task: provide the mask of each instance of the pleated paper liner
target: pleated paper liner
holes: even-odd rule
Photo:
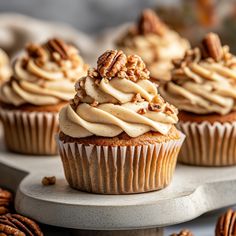
[[[57,155],[57,148],[55,140],[55,135],[59,129],[58,118],[58,114],[53,112],[31,112],[15,110],[10,110],[0,109],[0,116],[3,124],[4,132],[5,143],[7,148],[11,151],[24,154],[43,155]]]
[[[116,146],[112,147],[108,146],[102,146],[78,144],[74,142],[69,143],[59,140],[58,141],[59,150],[63,164],[66,179],[71,187],[83,191],[104,194],[126,194],[147,192],[161,189],[167,186],[171,181],[176,165],[177,157],[185,137],[182,133],[179,140],[172,140],[165,143],[161,143],[138,146]]]
[[[186,139],[181,150],[179,157],[179,162],[192,165],[203,166],[225,166],[236,165],[236,122],[228,123],[229,122],[223,123],[215,122],[213,125],[208,122],[197,123],[195,122],[180,122],[177,127],[186,135]]]

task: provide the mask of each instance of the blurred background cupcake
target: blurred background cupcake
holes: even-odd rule
[[[67,103],[73,97],[74,91],[74,84],[77,79],[87,74],[87,66],[79,55],[76,48],[59,39],[51,39],[43,44],[37,44],[31,43],[26,46],[24,55],[19,56],[13,64],[13,75],[10,80],[2,85],[0,89],[0,99],[1,103],[0,114],[4,128],[5,140],[7,148],[12,151],[21,153],[41,155],[45,154],[52,155],[57,153],[54,137],[58,130],[57,114],[61,107]]]
[[[149,79],[149,72],[140,57],[135,55],[126,56],[122,51],[110,50],[98,57],[97,68],[91,69],[88,75],[76,83],[76,94],[72,103],[64,107],[60,112],[60,135],[58,144],[64,168],[66,179],[71,187],[84,191],[105,194],[123,194],[145,192],[162,189],[170,184],[174,172],[178,154],[185,137],[174,127],[178,120],[177,115],[177,109],[163,100],[158,93],[156,87]]]
[[[8,56],[1,48],[0,50],[0,84],[1,84],[9,80],[12,74],[12,70],[10,65],[10,61]]]
[[[178,33],[172,30],[158,17],[154,11],[150,9],[147,9],[142,12],[137,24],[138,25],[132,25],[128,30],[117,42],[117,47],[121,49],[129,55],[131,54],[135,54],[139,55],[143,59],[151,73],[150,75],[153,80],[157,79],[162,80],[170,80],[170,70],[172,67],[172,59],[183,57],[185,51],[189,48],[189,44],[187,40],[182,38]]]
[[[236,99],[236,57],[231,54],[228,46],[222,46],[220,39],[215,33],[209,33],[204,38],[200,46],[187,51],[184,58],[174,61],[175,68],[172,71],[171,80],[160,87],[160,93],[166,100],[174,104],[180,111],[179,116],[180,120],[179,125],[180,130],[186,134],[186,140],[181,151],[179,161],[188,164],[208,166],[224,166],[236,164],[236,113],[235,109]]]

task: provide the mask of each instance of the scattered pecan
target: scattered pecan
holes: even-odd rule
[[[141,97],[140,93],[136,93],[138,94],[135,94],[131,101],[132,102],[141,102],[145,100]]]
[[[214,59],[215,61],[219,61],[222,59],[223,55],[223,51],[220,39],[218,35],[214,33],[208,33],[202,41],[202,49],[203,57],[205,58],[210,57]]]
[[[147,110],[144,108],[142,108],[138,110],[137,113],[142,115],[147,113]]]
[[[0,215],[2,215],[10,212],[11,208],[12,208],[13,198],[12,193],[7,190],[5,190],[1,188],[0,189]]]
[[[162,108],[160,104],[154,103],[149,103],[148,108],[150,111],[156,111],[157,112],[161,111],[161,107]]]
[[[68,51],[68,46],[63,40],[56,38],[52,39],[50,39],[46,44],[46,46],[52,54],[55,52],[59,54],[60,55],[62,59],[67,60],[69,58]]]
[[[146,34],[153,33],[162,36],[165,34],[167,27],[160,19],[153,10],[149,9],[145,9],[142,13],[138,23],[138,30],[140,34]]]
[[[176,113],[177,113],[177,109],[172,105],[168,103],[167,102],[165,106],[164,113],[165,113],[169,115]]]
[[[171,234],[171,236],[193,236],[192,232],[186,229],[182,230],[178,233]]]
[[[17,214],[11,214],[10,213],[0,217],[0,231],[1,235],[9,235],[24,236],[28,235],[31,236],[43,236],[43,234],[37,223],[30,219],[21,215]]]
[[[55,185],[56,181],[56,177],[55,176],[47,177],[45,176],[44,178],[43,176],[42,183],[44,186]]]
[[[236,235],[236,211],[231,210],[233,209],[228,209],[227,212],[220,216],[220,217],[217,222],[215,230],[215,235],[218,236],[231,236]]]
[[[119,71],[126,65],[127,59],[126,55],[121,51],[113,50],[108,50],[98,58],[97,65],[97,70],[101,77],[106,77],[108,78],[116,76]]]

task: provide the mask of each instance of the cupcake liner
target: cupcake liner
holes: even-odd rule
[[[3,124],[4,130],[5,143],[7,148],[11,151],[19,153],[39,155],[53,155],[57,154],[57,149],[55,139],[55,135],[59,129],[58,118],[58,114],[53,112],[35,112],[15,110],[7,110],[0,108],[0,116]]]
[[[76,189],[88,192],[106,194],[125,194],[147,192],[162,189],[170,183],[176,166],[177,157],[185,136],[182,133],[179,140],[172,140],[165,143],[161,143],[138,146],[102,146],[78,144],[74,142],[69,143],[58,139],[59,150],[64,168],[65,176],[70,186]]]
[[[178,127],[186,136],[186,140],[183,145],[178,160],[183,163],[192,165],[205,166],[227,166],[236,164],[236,122],[228,123],[222,123],[216,122],[212,124],[208,122],[197,123],[195,122],[179,122]]]

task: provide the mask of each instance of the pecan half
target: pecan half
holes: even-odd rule
[[[28,218],[18,214],[5,214],[7,215],[0,216],[0,233],[2,233],[4,235],[12,235],[23,236],[27,235],[32,236],[43,236],[43,234],[36,222]]]
[[[228,209],[226,213],[225,213],[221,216],[220,217],[217,222],[215,230],[215,235],[218,236],[231,236],[236,235],[236,211],[231,210],[233,209]]]
[[[138,23],[138,30],[140,34],[146,34],[153,33],[162,36],[165,34],[167,27],[160,19],[153,10],[149,9],[145,9],[142,13]]]
[[[2,215],[10,212],[11,208],[12,208],[13,198],[12,193],[6,190],[0,188],[0,215]]]
[[[210,57],[214,59],[215,61],[219,61],[221,60],[223,56],[223,52],[222,45],[220,39],[218,35],[214,33],[208,33],[202,41],[202,49],[203,57],[205,58]]]
[[[192,232],[186,229],[182,230],[178,233],[171,234],[171,236],[193,236]]]
[[[62,59],[67,60],[69,58],[68,51],[68,46],[63,40],[56,38],[52,39],[50,39],[46,44],[46,46],[52,54],[53,53],[55,52],[58,53],[61,57]]]
[[[126,55],[120,50],[108,50],[98,58],[97,65],[97,70],[101,77],[106,77],[108,78],[116,76],[119,71],[126,65],[127,59]]]

